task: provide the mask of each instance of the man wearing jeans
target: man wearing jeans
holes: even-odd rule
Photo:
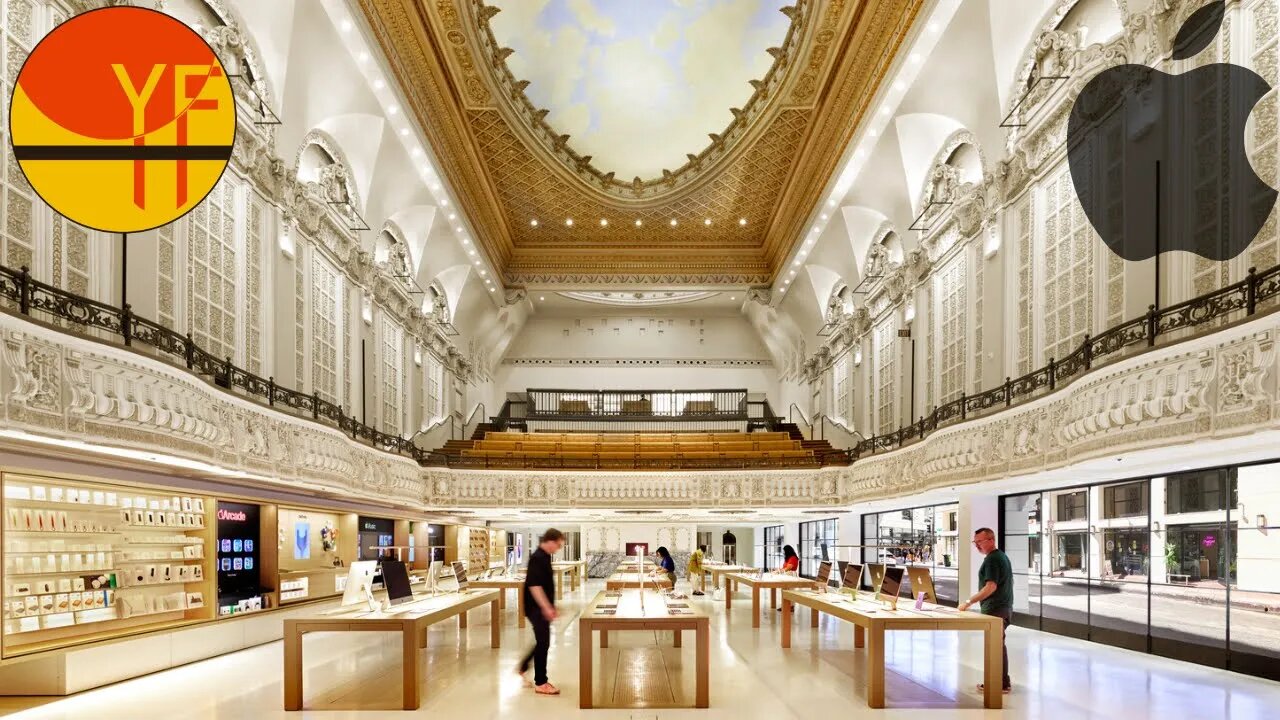
[[[532,662],[536,673],[532,684],[536,693],[544,695],[559,695],[559,690],[549,682],[547,672],[548,653],[550,646],[551,624],[557,617],[555,606],[556,591],[551,558],[563,546],[563,533],[553,528],[546,531],[542,536],[538,547],[530,557],[523,590],[525,598],[525,614],[532,628],[535,640],[534,648],[523,658],[516,671],[523,679]]]
[[[1006,554],[996,547],[996,541],[992,529],[983,527],[975,532],[973,544],[985,558],[979,570],[978,577],[980,588],[969,600],[959,605],[959,610],[964,611],[975,603],[980,603],[981,614],[999,617],[1003,620],[1002,644],[1003,648],[1003,691],[1006,695],[1011,692],[1006,638],[1013,611],[1013,582],[1011,564]],[[984,685],[978,685],[979,692],[984,690]]]

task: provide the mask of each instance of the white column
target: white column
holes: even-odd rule
[[[983,558],[972,545],[972,539],[975,531],[985,526],[998,534],[999,516],[999,503],[998,496],[991,494],[967,493],[959,496],[959,508],[957,520],[958,534],[957,542],[959,595],[961,601],[966,600],[978,591],[977,575]]]

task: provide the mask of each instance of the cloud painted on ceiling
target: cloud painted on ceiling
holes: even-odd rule
[[[729,108],[742,106],[753,91],[747,81],[765,76],[773,61],[766,48],[782,44],[791,21],[778,10],[792,0],[488,0],[502,11],[490,23],[499,44],[516,50],[506,61],[515,77],[531,81],[527,93],[534,105],[550,110],[547,120],[560,132],[571,135],[570,145],[604,171],[615,171],[619,178],[652,178],[686,163],[686,153],[697,153],[709,144],[708,133],[719,132],[733,120]]]

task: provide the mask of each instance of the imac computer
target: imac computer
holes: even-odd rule
[[[882,584],[879,593],[879,599],[884,600],[890,608],[896,610],[898,599],[905,573],[905,568],[901,567],[889,567],[885,569]]]
[[[851,598],[856,600],[863,573],[863,566],[859,564],[849,563],[845,568],[842,579],[842,587],[850,592]]]
[[[828,561],[822,561],[819,565],[815,580],[818,586],[818,593],[826,593],[829,588],[829,584],[832,567],[832,563]]]
[[[458,592],[466,592],[469,582],[464,563],[460,561],[453,561],[452,568],[457,585]]]
[[[356,605],[362,602],[368,602],[373,609],[372,590],[372,582],[377,566],[377,561],[355,561],[350,565],[341,603],[342,606]]]
[[[882,563],[870,563],[865,566],[873,595],[879,595],[885,577],[886,565]]]
[[[388,595],[389,604],[394,606],[414,600],[407,569],[403,562],[391,560],[382,560],[382,571],[383,583]]]

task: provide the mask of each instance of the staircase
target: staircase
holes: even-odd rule
[[[805,439],[797,424],[790,422],[774,424],[774,432],[787,432],[790,438],[801,442],[802,449],[811,450],[822,466],[849,466],[850,461],[846,452],[834,447],[826,440],[811,440]]]

